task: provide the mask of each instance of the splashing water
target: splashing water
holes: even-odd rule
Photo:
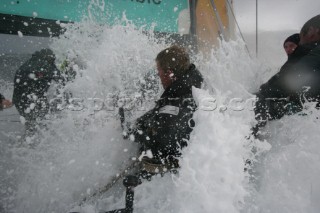
[[[316,133],[319,125],[319,111],[309,110],[304,116],[298,115],[286,117],[280,121],[271,122],[268,126],[270,135],[264,142],[246,140],[254,121],[254,115],[250,104],[259,85],[266,80],[259,77],[259,70],[267,70],[268,67],[250,59],[246,53],[244,45],[240,40],[227,42],[222,42],[219,49],[212,52],[208,59],[204,59],[200,54],[194,57],[196,65],[205,77],[207,90],[194,89],[194,95],[199,107],[194,116],[196,126],[193,131],[188,147],[184,149],[179,174],[167,174],[163,177],[156,177],[150,182],[145,181],[135,189],[135,212],[271,212],[315,212],[319,209],[320,187],[317,181],[319,174],[319,134]],[[5,189],[4,209],[8,212],[67,212],[80,200],[108,182],[112,176],[124,168],[137,151],[136,144],[122,138],[122,131],[117,114],[117,109],[125,98],[127,114],[131,120],[142,114],[153,105],[145,100],[145,91],[140,88],[147,83],[143,77],[148,73],[154,73],[154,59],[157,53],[167,46],[162,42],[156,42],[152,35],[143,34],[142,29],[136,29],[131,25],[107,27],[86,22],[68,26],[65,35],[52,41],[51,48],[56,52],[58,64],[68,58],[77,74],[76,79],[63,89],[72,92],[74,100],[79,100],[80,108],[65,109],[53,115],[44,122],[38,137],[38,143],[32,148],[25,146],[7,146],[2,139],[3,148],[1,159],[1,189]],[[124,203],[124,191],[117,196],[108,194],[82,207],[81,211],[87,213],[105,211],[123,207]],[[252,175],[244,171],[246,159],[259,160],[259,165],[254,168],[257,181],[251,183]],[[158,83],[148,93],[150,100],[158,98],[161,90]],[[262,153],[259,158],[253,159],[251,151],[253,147]],[[103,103],[98,110],[93,99]]]

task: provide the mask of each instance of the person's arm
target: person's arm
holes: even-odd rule
[[[266,83],[262,84],[259,89],[259,92],[255,94],[256,96],[256,100],[254,109],[255,117],[257,123],[252,129],[252,135],[257,136],[261,128],[265,126],[268,120],[273,120],[278,119],[282,117],[284,113],[283,109],[283,104],[285,100],[289,95],[286,88],[284,87],[283,82],[284,82],[283,77],[290,68],[291,65],[288,60],[280,69],[280,71],[269,79]]]
[[[135,140],[133,141],[139,143],[142,145],[143,145],[147,142],[146,139],[150,132],[150,124],[152,124],[155,118],[155,109],[152,109],[137,119],[132,129],[131,130],[130,128],[128,133],[131,140]],[[133,139],[132,137],[133,135]]]
[[[292,69],[291,74],[286,76],[285,83],[286,87],[293,93],[297,93],[304,94],[306,98],[313,100],[315,99],[319,101],[320,95],[320,48],[316,48],[316,49],[308,54],[298,61]]]

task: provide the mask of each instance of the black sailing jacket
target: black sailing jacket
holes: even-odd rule
[[[259,126],[264,126],[266,120],[272,120],[279,119],[285,115],[293,114],[302,110],[302,104],[305,100],[319,102],[320,98],[320,43],[314,43],[297,47],[293,54],[289,58],[287,62],[282,66],[279,72],[275,75],[266,83],[261,86],[258,94],[257,95],[257,100],[255,108],[256,119],[260,122]]]
[[[13,105],[14,103],[20,114],[28,119],[35,119],[35,117],[42,116],[47,113],[48,109],[48,102],[46,96],[46,94],[50,86],[52,80],[58,81],[61,77],[60,72],[57,68],[54,63],[55,57],[53,53],[50,49],[43,49],[34,53],[31,58],[22,65],[16,72],[14,80]],[[31,106],[30,113],[25,111]]]
[[[180,150],[187,145],[192,128],[194,124],[192,117],[196,107],[192,94],[192,86],[199,88],[201,87],[203,80],[201,73],[196,69],[195,65],[192,64],[189,69],[184,72],[182,76],[177,76],[177,80],[172,83],[164,92],[161,97],[156,103],[155,108],[151,110],[137,120],[135,132],[134,130],[135,141],[141,144],[143,151],[151,150],[154,157],[157,158],[162,159],[170,157],[177,157],[181,155]]]

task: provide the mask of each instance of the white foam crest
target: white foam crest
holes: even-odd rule
[[[178,180],[177,195],[181,200],[177,203],[181,212],[197,212],[200,208],[202,212],[238,212],[245,197],[248,193],[245,187],[247,184],[246,173],[243,172],[244,164],[245,149],[244,145],[246,141],[245,134],[248,130],[250,126],[241,124],[238,119],[222,113],[218,111],[203,111],[199,109],[194,116],[196,124],[191,138],[190,145],[184,154],[180,176]]]
[[[204,60],[198,57],[201,66],[200,68],[211,85],[225,94],[232,93],[234,96],[241,95],[248,93],[248,91],[256,91],[260,85],[257,81],[259,74],[258,70],[262,70],[260,66],[263,66],[254,59],[251,59],[246,51],[245,46],[242,40],[238,39],[234,41],[225,42],[225,41],[220,42],[220,47],[212,51],[208,60]]]
[[[88,196],[102,186],[114,175],[130,161],[131,153],[135,153],[135,148],[133,144],[120,138],[121,132],[115,120],[109,122],[104,125],[90,123],[92,119],[85,120],[80,116],[77,121],[76,116],[72,116],[65,114],[65,118],[57,120],[47,126],[53,129],[49,131],[51,133],[42,135],[41,142],[33,149],[22,149],[16,150],[20,157],[24,153],[23,159],[24,163],[19,166],[26,166],[28,172],[24,174],[25,179],[20,183],[17,194],[16,207],[20,212],[24,211],[29,212],[57,211],[59,212],[68,211],[74,203],[79,202],[83,197]],[[126,153],[123,149],[130,149],[130,153]]]
[[[71,60],[80,60],[83,67],[80,76],[72,87],[80,94],[91,95],[98,91],[103,94],[115,91],[115,90],[132,89],[143,74],[154,66],[154,58],[157,52],[162,47],[151,42],[145,34],[138,30],[134,30],[132,26],[123,27],[118,25],[111,28],[106,27],[92,26],[94,23],[88,23],[78,31],[74,25],[72,30],[67,31],[67,39],[59,39],[51,46],[58,54],[64,57],[71,57],[65,54],[73,55]]]

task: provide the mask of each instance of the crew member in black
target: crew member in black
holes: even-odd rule
[[[26,130],[33,131],[33,127],[36,120],[44,117],[48,112],[49,108],[49,104],[47,98],[47,93],[53,79],[58,82],[63,80],[62,75],[61,77],[60,72],[55,65],[55,56],[51,49],[43,49],[34,53],[30,59],[23,64],[16,72],[14,80],[13,105],[15,105],[20,115],[24,117],[26,121]]]
[[[203,80],[201,73],[196,69],[195,65],[190,63],[189,56],[183,48],[176,46],[172,46],[158,53],[156,59],[158,74],[165,90],[161,97],[156,103],[155,107],[137,120],[134,132],[135,141],[141,144],[141,151],[146,151],[150,150],[154,159],[158,159],[162,161],[171,160],[181,155],[181,148],[187,146],[190,134],[194,125],[195,125],[192,117],[196,107],[192,94],[192,86],[200,88],[202,84]]]
[[[294,114],[301,111],[303,107],[303,103],[306,101],[318,102],[318,106],[319,108],[320,94],[320,15],[317,15],[305,23],[300,32],[300,41],[299,45],[289,57],[288,61],[282,66],[279,72],[275,75],[266,83],[261,86],[257,98],[255,109],[256,118],[258,122],[257,126],[253,128],[253,134],[257,135],[259,129],[265,125],[268,120],[272,120],[279,119],[286,115]]]
[[[299,33],[296,33],[292,35],[287,38],[286,39],[283,44],[283,47],[285,51],[288,56],[288,57],[292,54],[299,44],[300,40],[300,36]]]

